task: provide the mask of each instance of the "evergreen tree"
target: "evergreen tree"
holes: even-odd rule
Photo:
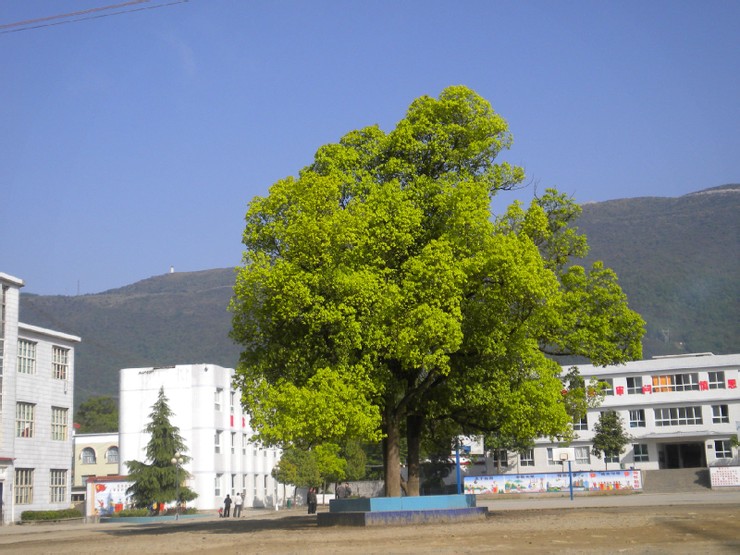
[[[600,414],[599,420],[594,427],[595,434],[593,441],[592,453],[600,459],[604,455],[606,459],[619,456],[623,449],[629,442],[631,438],[625,431],[623,425],[623,421],[615,411],[607,411]],[[609,464],[605,462],[605,467]]]
[[[191,459],[183,454],[188,450],[179,432],[179,428],[171,424],[170,419],[173,413],[169,407],[163,388],[160,388],[158,398],[152,407],[149,425],[143,430],[151,436],[146,448],[146,463],[135,460],[126,461],[129,471],[129,480],[135,483],[126,491],[132,496],[135,507],[146,507],[154,503],[165,503],[177,500],[183,502],[195,499],[197,494],[182,484],[189,474],[171,461],[178,452],[185,464]]]

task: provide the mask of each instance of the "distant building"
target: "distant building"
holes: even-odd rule
[[[18,322],[20,290],[24,283],[21,279],[0,272],[0,522],[5,524],[20,520],[22,511],[68,509],[71,504],[73,390],[74,383],[74,347],[80,341],[79,337]]]
[[[740,464],[737,448],[733,447],[732,440],[740,430],[740,354],[723,355],[701,354],[662,357],[605,367],[578,365],[579,372],[587,381],[593,377],[609,384],[606,397],[601,406],[589,410],[584,419],[574,423],[576,438],[569,447],[573,448],[575,457],[572,467],[573,471],[605,469],[605,460],[591,454],[594,427],[602,411],[615,410],[622,419],[625,431],[633,438],[620,455],[608,460],[608,469],[630,468],[648,470],[736,465]],[[546,439],[538,439],[533,448],[521,453],[501,451],[491,454],[480,464],[469,465],[467,475],[510,473],[556,472],[563,468],[555,450],[566,445],[552,443]]]
[[[95,477],[106,477],[117,476],[119,472],[119,435],[116,431],[109,433],[98,433],[78,434],[74,435],[74,445],[72,497],[73,501],[81,501],[85,499],[88,478]]]
[[[179,428],[188,449],[185,454],[192,459],[183,466],[189,474],[186,484],[199,495],[190,505],[200,510],[212,510],[222,506],[226,495],[244,494],[244,507],[274,506],[277,495],[279,503],[293,492],[276,483],[270,473],[281,456],[280,449],[266,449],[250,441],[253,431],[250,427],[248,417],[242,410],[239,392],[232,388],[233,370],[210,364],[189,364],[160,368],[133,368],[120,370],[120,410],[119,443],[121,464],[120,474],[125,475],[129,472],[124,462],[131,460],[145,461],[145,451],[150,436],[142,431],[149,424],[152,407],[162,386],[173,414],[170,422]]]

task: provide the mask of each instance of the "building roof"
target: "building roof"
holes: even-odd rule
[[[709,353],[700,353],[678,356],[656,357],[651,359],[629,362],[619,365],[614,365],[603,367],[590,364],[566,365],[565,369],[576,365],[581,375],[588,376],[592,375],[601,376],[628,374],[643,372],[649,372],[695,370],[722,367],[740,367],[740,354],[716,355]]]

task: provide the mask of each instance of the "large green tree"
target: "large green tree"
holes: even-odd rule
[[[115,399],[109,396],[97,396],[92,397],[81,403],[76,412],[75,419],[75,423],[79,426],[77,430],[80,433],[97,433],[114,432],[118,431],[119,421],[118,423],[119,416],[118,405]]]
[[[285,445],[344,444],[348,438],[383,441],[386,495],[400,496],[400,444],[405,432],[408,451],[408,494],[418,494],[422,439],[432,423],[450,422],[466,433],[493,432],[522,444],[526,438],[567,435],[571,419],[565,404],[559,366],[551,356],[581,355],[600,365],[640,357],[643,322],[628,306],[613,272],[598,264],[588,270],[568,263],[587,252],[586,240],[571,227],[580,210],[567,196],[549,190],[526,209],[515,203],[500,218],[492,218],[491,207],[495,194],[516,187],[525,178],[522,169],[494,160],[512,141],[506,122],[487,102],[465,86],[445,88],[438,99],[424,96],[413,102],[405,116],[389,134],[374,126],[347,133],[338,143],[320,147],[311,166],[273,185],[267,197],[253,199],[246,216],[244,263],[234,285],[232,337],[243,346],[236,379],[244,394],[243,401],[263,442]]]
[[[146,507],[155,502],[164,503],[173,501],[184,502],[195,499],[197,494],[181,483],[187,478],[187,472],[181,467],[191,459],[185,455],[187,447],[179,432],[179,428],[171,424],[170,420],[173,415],[163,389],[160,389],[157,400],[152,407],[149,423],[144,430],[150,437],[145,453],[147,463],[135,460],[126,461],[129,470],[128,479],[134,483],[127,491],[132,497],[134,505],[138,507]],[[178,453],[184,462],[173,464],[172,461]]]

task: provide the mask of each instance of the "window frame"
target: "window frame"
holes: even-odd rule
[[[575,459],[576,464],[591,464],[591,454],[589,446],[578,446],[574,447]],[[583,456],[585,452],[585,457]]]
[[[97,454],[94,448],[88,446],[83,448],[80,453],[81,464],[86,465],[90,465],[97,464]]]
[[[732,442],[728,439],[723,440],[714,440],[714,446],[715,458],[720,459],[733,459],[732,448]]]
[[[639,409],[629,409],[629,428],[646,428],[646,420],[645,411],[644,407]]]
[[[15,437],[27,439],[35,437],[35,411],[36,405],[33,403],[29,403],[20,401],[16,403],[16,432]]]
[[[648,444],[643,444],[639,443],[637,444],[632,444],[633,450],[633,458],[634,462],[649,462],[649,451]]]
[[[14,501],[16,505],[28,505],[33,504],[34,468],[15,468],[13,488],[14,494]]]
[[[68,416],[69,412],[67,408],[63,407],[56,407],[52,406],[51,423],[51,439],[54,441],[65,441],[69,438],[68,429]]]
[[[49,479],[50,489],[50,503],[63,503],[67,501],[66,497],[67,493],[67,469],[50,469]]]
[[[36,375],[37,346],[37,342],[22,338],[19,337],[17,347],[17,373],[31,375]]]
[[[53,344],[52,349],[52,377],[57,380],[66,381],[69,375],[69,357],[70,349],[64,348]]]
[[[729,423],[729,405],[711,405],[712,413],[712,423],[714,424]]]
[[[689,425],[703,425],[703,420],[701,406],[690,405],[692,406],[668,407],[654,408],[655,427],[663,427]]]
[[[715,389],[726,389],[725,372],[723,371],[708,371],[708,387],[710,390]]]
[[[627,390],[627,394],[631,395],[638,394],[643,395],[643,380],[642,376],[630,376],[626,378]]]

